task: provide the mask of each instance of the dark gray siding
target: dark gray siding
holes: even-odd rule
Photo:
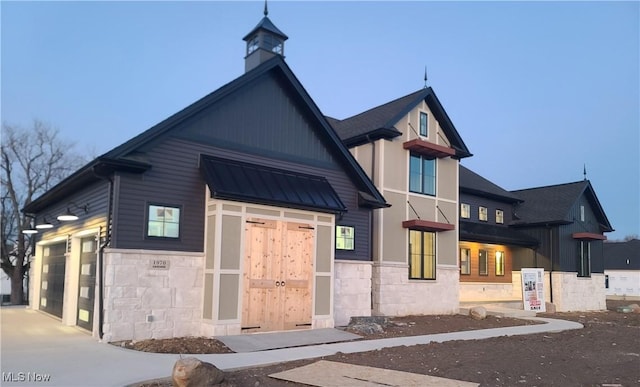
[[[307,165],[314,165],[326,168],[338,168],[332,155],[333,147],[323,140],[326,136],[321,130],[317,130],[310,111],[291,96],[290,92],[276,74],[270,72],[246,87],[235,91],[217,103],[184,122],[179,129],[172,132],[172,136],[186,140],[277,159],[297,162]]]
[[[102,226],[102,238],[106,233],[106,221],[109,185],[106,181],[98,181],[80,192],[69,196],[65,201],[59,202],[36,215],[39,221],[45,216],[49,222],[54,224],[54,228],[50,229],[42,230],[36,235],[38,240],[45,240],[63,234],[67,235],[76,233],[89,228],[94,228]],[[56,220],[57,216],[66,212],[68,207],[79,219],[75,221],[67,222],[61,222]],[[81,207],[88,206],[88,214],[74,205],[75,204]]]
[[[203,251],[204,223],[205,183],[200,174],[198,163],[200,154],[204,154],[259,164],[304,173],[325,176],[336,191],[349,210],[338,223],[356,227],[356,251],[342,253],[336,258],[363,260],[370,260],[369,243],[369,222],[370,210],[357,208],[357,190],[345,172],[340,169],[322,168],[315,165],[304,165],[286,160],[274,159],[174,138],[168,138],[147,154],[153,167],[142,176],[132,175],[120,175],[117,215],[118,223],[116,235],[115,247],[160,250]],[[180,240],[162,240],[145,238],[146,207],[151,202],[183,206]]]
[[[470,204],[470,218],[463,220],[479,223],[494,225],[501,225],[496,223],[496,210],[499,209],[503,211],[504,215],[504,226],[508,225],[513,220],[513,212],[511,204],[474,195],[471,195],[467,193],[460,193],[460,203]],[[479,221],[479,205],[488,208],[488,221]]]

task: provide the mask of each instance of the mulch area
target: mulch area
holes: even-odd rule
[[[321,359],[424,374],[479,383],[483,386],[605,386],[625,386],[640,385],[640,314],[617,312],[617,306],[630,305],[628,301],[607,301],[609,311],[544,314],[538,316],[578,321],[584,325],[584,329],[522,336],[501,337],[479,340],[453,341],[423,345],[397,347],[361,353],[347,354],[340,353]],[[368,335],[365,339],[418,335],[529,324],[527,320],[489,317],[484,320],[474,320],[467,316],[454,315],[450,316],[412,316],[392,319],[396,323],[386,328],[384,333]],[[312,359],[228,372],[222,386],[261,386],[274,387],[303,385],[270,378],[269,374],[305,365],[318,360]],[[195,348],[183,348],[187,354],[198,348],[204,348],[203,340],[212,341],[216,340],[199,338],[195,340]],[[171,386],[169,379],[140,386]],[[166,343],[154,343],[168,350],[170,346]]]

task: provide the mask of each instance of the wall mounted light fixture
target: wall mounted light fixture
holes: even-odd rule
[[[46,216],[44,216],[41,222],[36,222],[35,228],[38,230],[45,229],[49,229],[54,227],[54,225],[49,221],[48,220]]]
[[[66,213],[62,214],[57,217],[57,220],[62,221],[74,221],[79,219],[79,218],[76,214],[71,211],[71,208],[74,207],[77,209],[83,210],[85,214],[88,213],[88,204],[83,205],[85,206],[80,206],[74,203],[70,203],[67,208],[67,209]]]

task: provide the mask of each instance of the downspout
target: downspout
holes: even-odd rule
[[[113,197],[114,183],[112,177],[101,175],[97,173],[94,166],[93,172],[96,176],[107,181],[109,185],[108,189],[107,212],[106,233],[104,241],[100,246],[98,252],[98,265],[99,279],[98,296],[99,304],[98,329],[99,339],[102,340],[104,333],[103,329],[104,321],[104,249],[109,246],[111,239],[111,229],[113,205]]]
[[[367,133],[367,140],[372,146],[371,169],[371,180],[374,186],[376,186],[375,177],[375,159],[376,161],[375,153],[376,149],[375,145],[375,141],[371,140]],[[369,225],[370,227],[370,246],[372,258],[372,261],[374,261],[373,256],[374,250],[373,252],[374,242],[374,209],[370,213]],[[370,302],[371,303],[370,308],[372,312],[374,308],[374,291],[372,285],[371,289]]]
[[[549,225],[546,226],[549,228],[549,240],[550,250],[549,254],[551,263],[550,280],[549,286],[550,294],[550,303],[553,303],[553,287],[552,283],[553,283],[554,262],[553,251],[553,228],[549,227]]]

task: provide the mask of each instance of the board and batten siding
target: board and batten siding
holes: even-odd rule
[[[370,210],[357,208],[357,189],[343,170],[336,168],[323,168],[313,165],[305,165],[285,160],[265,157],[175,138],[165,138],[163,142],[156,145],[147,155],[152,168],[143,175],[121,175],[119,184],[117,240],[114,247],[159,250],[197,251],[202,252],[204,248],[205,194],[205,183],[199,169],[199,158],[201,154],[210,155],[303,173],[325,176],[349,209],[337,223],[356,227],[356,249],[349,252],[345,251],[335,257],[342,259],[370,260],[369,243],[369,222]],[[167,240],[155,238],[144,238],[147,203],[157,203],[182,206],[180,240]]]

